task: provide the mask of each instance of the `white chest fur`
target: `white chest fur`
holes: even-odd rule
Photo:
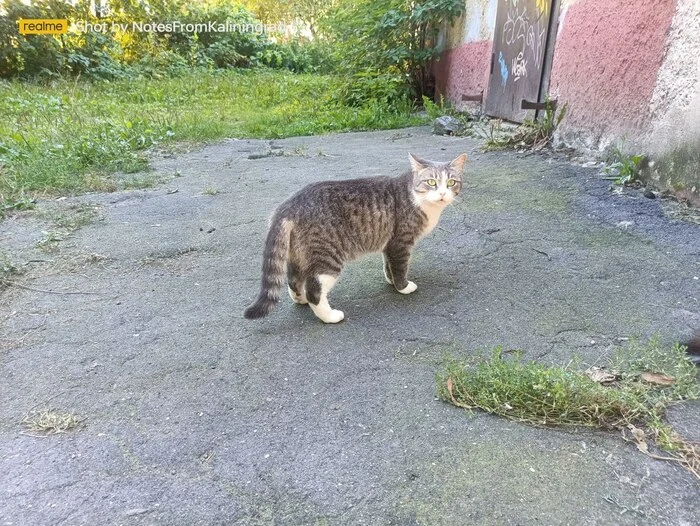
[[[442,213],[445,207],[438,204],[428,203],[423,203],[421,206],[422,211],[426,214],[427,218],[427,223],[424,228],[420,235],[421,238],[427,235],[434,230],[438,223]]]

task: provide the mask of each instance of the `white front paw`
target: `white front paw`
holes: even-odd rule
[[[413,292],[417,289],[417,285],[413,282],[409,280],[407,286],[403,289],[402,290],[398,290],[399,293],[404,294],[409,294]]]
[[[326,323],[338,323],[344,319],[344,311],[332,309],[326,316],[320,319]]]

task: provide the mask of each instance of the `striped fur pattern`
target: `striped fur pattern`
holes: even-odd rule
[[[336,323],[344,319],[344,312],[330,308],[327,296],[346,263],[365,253],[382,251],[384,258],[384,277],[399,293],[408,294],[416,290],[416,285],[407,279],[410,256],[415,243],[435,228],[443,210],[461,191],[463,170],[467,157],[465,153],[448,163],[428,161],[409,154],[412,170],[397,177],[378,177],[314,183],[304,188],[280,205],[273,216],[264,249],[261,288],[256,300],[244,312],[245,318],[254,319],[266,316],[278,302],[286,273],[289,294],[296,303],[307,304],[320,319],[327,323]]]

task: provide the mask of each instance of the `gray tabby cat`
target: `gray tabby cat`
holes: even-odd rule
[[[365,253],[382,251],[384,259],[384,278],[401,293],[410,294],[416,290],[416,284],[406,279],[411,251],[415,243],[434,229],[444,208],[459,194],[462,184],[462,174],[467,157],[465,153],[448,163],[428,161],[409,154],[412,170],[397,177],[379,177],[314,183],[302,189],[278,207],[272,218],[264,249],[261,289],[256,301],[244,311],[245,318],[254,319],[266,316],[278,302],[286,271],[289,294],[294,302],[309,305],[317,317],[326,323],[338,323],[344,319],[344,312],[330,308],[328,296],[345,263]]]

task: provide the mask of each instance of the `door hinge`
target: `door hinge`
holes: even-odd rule
[[[480,93],[473,95],[468,95],[464,94],[461,96],[461,100],[464,101],[477,102],[482,103],[483,101],[483,89]]]
[[[552,110],[556,110],[557,106],[557,99],[551,99],[547,102],[534,102],[523,99],[521,101],[521,109],[526,110],[546,110],[548,105]]]

